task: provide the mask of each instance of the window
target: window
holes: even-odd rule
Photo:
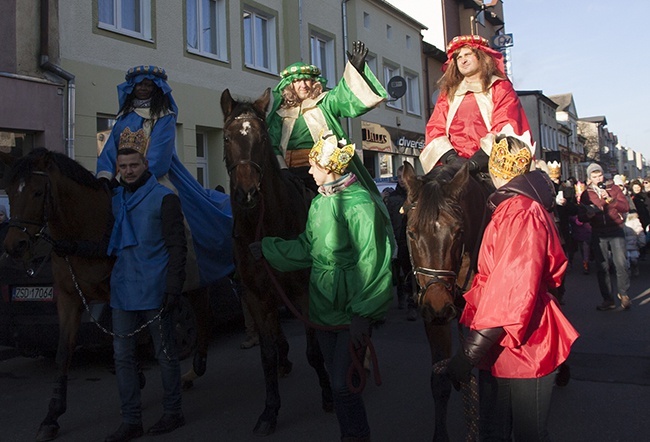
[[[421,110],[420,105],[420,99],[419,80],[417,76],[412,74],[405,74],[406,87],[406,91],[405,95],[406,99],[406,111],[411,114],[420,115]]]
[[[390,25],[386,25],[386,34],[388,39],[392,39],[392,27]]]
[[[363,15],[363,22],[364,28],[369,29],[370,27],[370,16],[368,13],[364,12]]]
[[[384,65],[384,84],[387,88],[389,82],[392,77],[399,75],[399,68],[391,65]],[[402,97],[396,100],[392,99],[385,104],[390,107],[397,109],[402,109]]]
[[[411,48],[411,37],[408,35],[407,34],[405,38],[406,40],[406,48],[409,49]]]
[[[311,63],[317,66],[321,69],[321,75],[325,78],[329,80],[328,83],[335,78],[334,57],[334,40],[315,33],[311,37]]]
[[[245,59],[245,64],[247,67],[273,73],[277,73],[277,68],[276,41],[275,36],[276,32],[275,27],[276,22],[275,17],[250,9],[243,12],[244,45]]]
[[[152,41],[151,28],[151,0],[98,0],[99,10],[98,9],[99,21],[98,27],[133,37]]]
[[[375,56],[369,54],[366,58],[366,63],[375,76],[376,77],[378,76],[377,67],[377,60]]]
[[[19,130],[13,131],[9,129],[0,131],[0,144],[5,150],[14,160],[26,155],[34,149],[35,145],[35,133],[23,132]],[[5,190],[6,178],[10,171],[10,166],[5,164],[4,162],[0,162],[0,204],[3,204],[8,210],[9,206]]]
[[[227,55],[226,12],[226,0],[186,0],[187,16],[187,43],[188,51],[194,53],[222,60],[226,60]]]
[[[116,116],[100,115],[98,114],[96,118],[96,125],[97,131],[96,135],[97,145],[97,156],[101,153],[111,133],[112,128],[116,122]]]
[[[208,138],[206,133],[196,130],[196,154],[197,172],[196,174],[197,180],[204,188],[208,187]]]

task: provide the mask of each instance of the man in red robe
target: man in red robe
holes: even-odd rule
[[[465,161],[469,161],[471,172],[486,172],[488,160],[495,137],[500,134],[515,136],[524,140],[534,153],[534,146],[528,121],[515,90],[505,74],[502,54],[490,48],[486,39],[475,35],[457,36],[448,44],[447,51],[448,59],[443,68],[444,74],[439,81],[440,93],[433,113],[426,127],[426,145],[419,157],[426,174],[437,164],[452,164],[458,169]]]

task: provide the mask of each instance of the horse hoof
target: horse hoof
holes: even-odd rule
[[[286,377],[291,373],[293,365],[293,363],[289,361],[288,361],[284,364],[279,366],[278,369],[278,376],[281,378]]]
[[[331,390],[328,392],[322,391],[322,408],[325,412],[330,413],[334,411],[333,395],[332,394]]]
[[[193,362],[193,368],[195,373],[198,377],[203,376],[206,370],[207,364],[207,355],[202,355],[197,352],[194,357]]]
[[[58,424],[43,424],[40,426],[35,440],[38,442],[50,441],[56,438],[58,434],[59,426]]]
[[[273,433],[275,430],[277,422],[275,418],[271,420],[258,420],[258,421],[253,431],[254,434],[258,436],[267,436]]]
[[[182,384],[182,388],[185,392],[186,391],[190,389],[193,388],[193,381],[189,380],[185,381],[184,380]]]

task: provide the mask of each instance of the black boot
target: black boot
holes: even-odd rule
[[[144,434],[142,424],[131,424],[123,422],[117,430],[113,433],[106,437],[105,442],[126,442],[136,438],[140,437]]]

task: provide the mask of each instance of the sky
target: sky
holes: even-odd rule
[[[608,130],[618,136],[619,143],[643,154],[646,160],[650,162],[650,123],[646,116],[647,108],[650,104],[650,82],[646,83],[644,75],[650,74],[650,33],[645,33],[649,26],[650,4],[649,0],[503,0],[505,32],[513,35],[514,44],[510,51],[512,80],[516,90],[541,90],[545,96],[572,93],[578,117],[606,116]],[[392,4],[431,29],[423,34],[426,41],[444,50],[438,15],[433,11],[428,17],[422,7],[433,0],[387,0]]]

